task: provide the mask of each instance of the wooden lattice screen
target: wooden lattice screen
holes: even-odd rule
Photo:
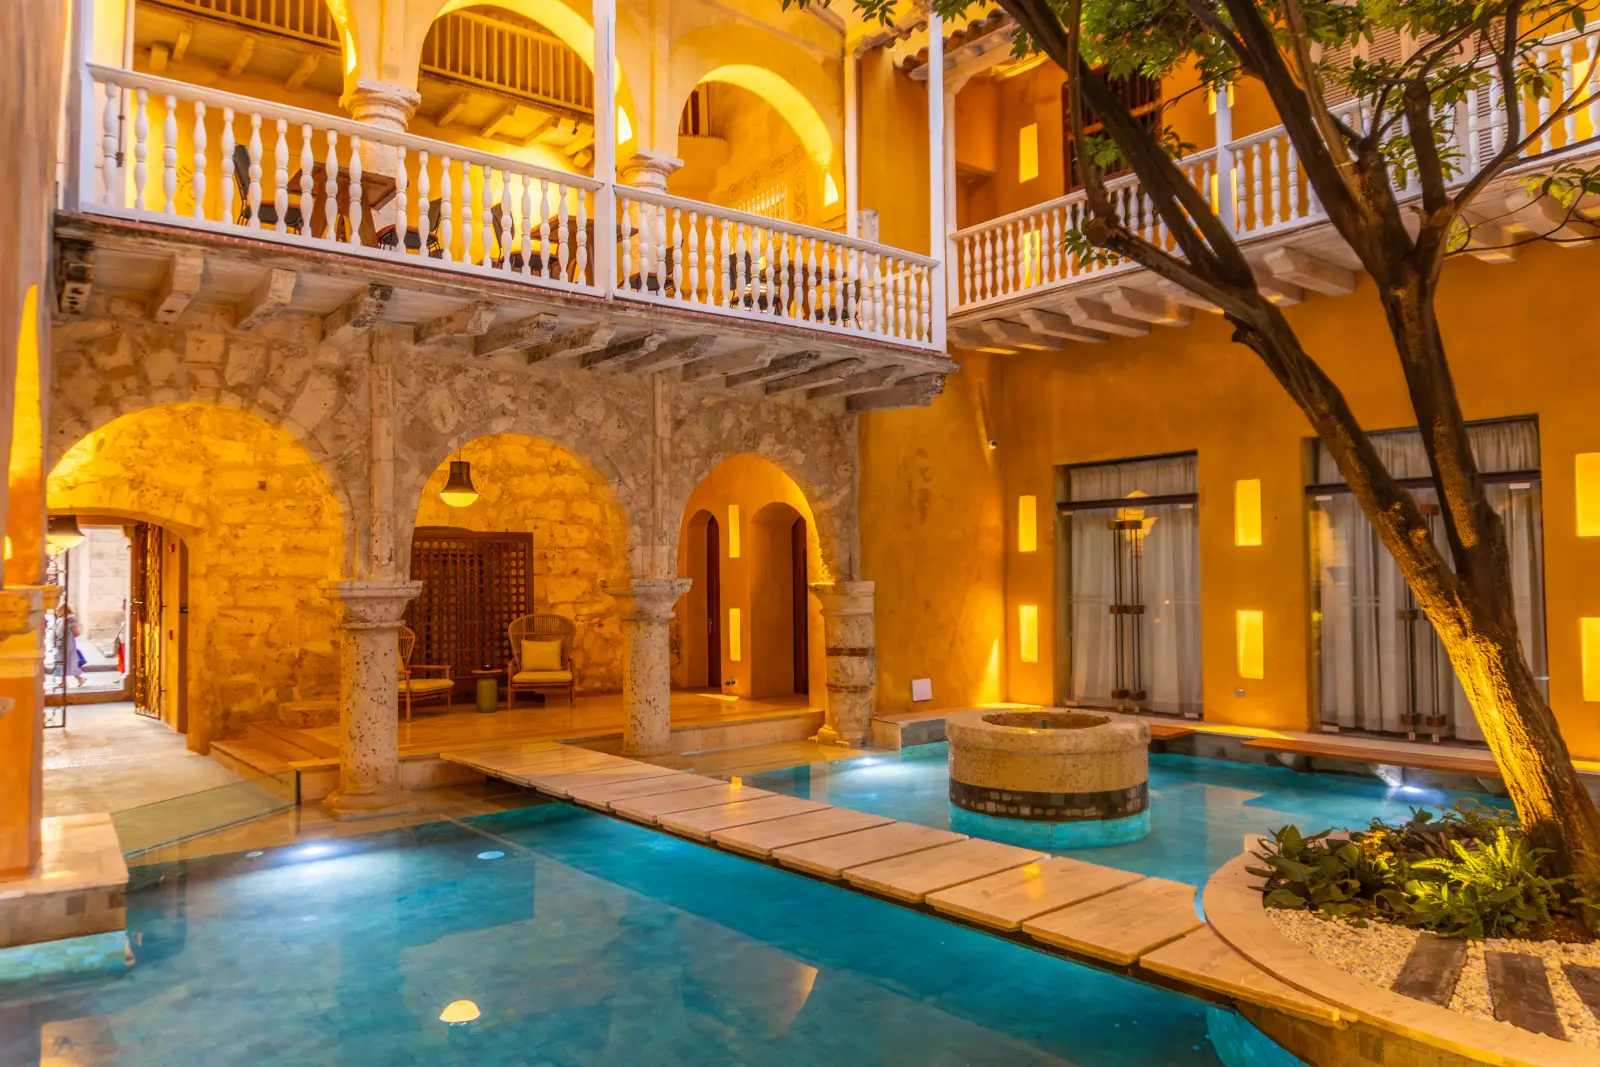
[[[531,534],[471,532],[444,527],[422,527],[413,532],[410,578],[424,582],[419,596],[407,608],[405,621],[419,636],[412,662],[451,666],[451,676],[461,680],[472,668],[503,668],[509,659],[507,628],[512,620],[533,610],[533,546]]]

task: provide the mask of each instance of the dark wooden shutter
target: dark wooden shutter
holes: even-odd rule
[[[423,582],[421,594],[407,607],[406,622],[419,636],[412,662],[450,666],[452,677],[462,679],[470,670],[484,667],[503,668],[511,657],[506,630],[514,619],[533,610],[533,543],[531,533],[477,533],[449,528],[423,527],[413,533],[410,577]]]

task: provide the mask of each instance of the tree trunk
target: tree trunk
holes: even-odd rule
[[[1457,605],[1458,627],[1437,629],[1529,837],[1535,846],[1552,850],[1547,862],[1555,875],[1575,873],[1600,878],[1600,814],[1579,778],[1552,712],[1527,664],[1516,634],[1474,619],[1471,606]]]

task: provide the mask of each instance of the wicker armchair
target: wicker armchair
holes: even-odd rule
[[[518,691],[567,690],[570,708],[574,703],[576,680],[571,659],[575,630],[573,621],[562,616],[530,614],[517,618],[507,627],[512,659],[507,665],[508,683],[508,707],[514,707],[515,696]],[[559,669],[523,669],[524,641],[547,641],[560,640]]]
[[[444,698],[448,713],[451,709],[455,681],[450,677],[450,667],[446,665],[415,664],[411,662],[417,642],[417,634],[408,627],[401,626],[398,637],[399,667],[398,690],[404,701],[406,720],[410,720],[413,700],[420,700]],[[440,672],[441,677],[415,677],[420,672]]]

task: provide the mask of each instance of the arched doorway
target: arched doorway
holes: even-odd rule
[[[543,438],[516,432],[481,436],[457,448],[434,469],[421,489],[410,546],[409,573],[424,589],[407,610],[406,623],[417,635],[415,662],[450,666],[450,676],[466,688],[475,669],[503,672],[514,656],[509,626],[524,615],[558,617],[570,629],[567,669],[578,695],[616,692],[622,688],[621,621],[615,601],[603,591],[602,583],[626,575],[627,521],[611,487],[575,454]],[[444,494],[453,463],[464,463],[477,496],[462,507],[447,503]],[[541,714],[566,714],[568,702],[564,693]],[[524,707],[550,692],[517,693],[516,704]],[[412,708],[418,717],[445,711],[443,703]]]
[[[738,455],[719,464],[696,487],[688,499],[679,539],[679,573],[694,583],[677,605],[674,681],[682,689],[714,684],[726,695],[756,699],[796,699],[814,706],[821,705],[823,654],[820,605],[809,590],[809,581],[823,573],[814,520],[809,503],[795,482],[776,465],[755,455]]]

